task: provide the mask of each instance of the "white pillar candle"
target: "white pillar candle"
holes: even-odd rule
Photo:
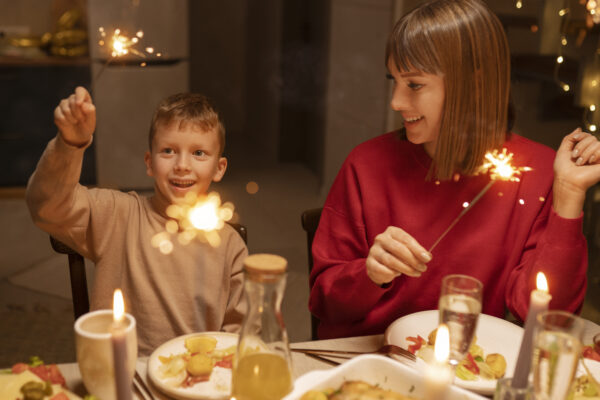
[[[548,310],[549,303],[552,297],[548,291],[548,285],[545,276],[542,272],[538,272],[536,277],[537,289],[532,291],[530,297],[530,303],[525,325],[525,328],[515,369],[512,381],[512,387],[519,388],[525,388],[528,384],[528,379],[531,367],[533,348],[533,336],[535,325],[537,315],[544,311]]]
[[[111,339],[113,355],[115,386],[117,400],[132,400],[132,381],[129,375],[127,365],[127,346],[125,330],[125,317],[123,296],[121,290],[117,289],[114,294],[113,301],[113,323],[111,331]]]
[[[425,373],[425,391],[424,400],[443,400],[447,397],[448,389],[453,377],[453,370],[448,363],[449,351],[449,334],[448,327],[444,324],[440,324],[437,331],[434,350],[435,360],[432,364],[428,364]]]

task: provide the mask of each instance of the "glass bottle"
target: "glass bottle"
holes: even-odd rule
[[[243,321],[235,359],[234,360],[232,380],[232,400],[279,400],[289,393],[293,386],[291,371],[291,361],[288,338],[280,308],[285,287],[287,262],[285,258],[270,254],[255,254],[246,258],[244,262],[245,283],[244,284],[245,294],[248,301],[248,311]]]

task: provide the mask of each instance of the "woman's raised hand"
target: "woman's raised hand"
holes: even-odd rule
[[[600,143],[596,137],[578,128],[564,137],[556,155],[554,163],[553,206],[557,214],[565,218],[576,218],[580,216],[584,204],[586,191],[600,180]]]
[[[89,93],[84,87],[77,87],[74,93],[67,98],[63,99],[55,109],[54,114],[54,121],[60,132],[64,141],[71,145],[79,147],[86,145],[90,140],[95,129],[96,123],[96,110]]]
[[[420,277],[422,273],[427,269],[426,263],[430,261],[432,257],[430,253],[424,248],[410,235],[403,230],[397,227],[389,226],[384,232],[376,236],[374,243],[370,249],[366,262],[367,273],[370,279],[376,284],[381,285],[389,282],[399,275],[404,274],[413,277]]]

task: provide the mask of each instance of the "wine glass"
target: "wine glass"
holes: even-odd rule
[[[454,366],[458,365],[466,355],[472,342],[475,332],[479,315],[482,307],[482,298],[483,284],[478,280],[470,276],[458,274],[454,274],[445,276],[442,281],[441,292],[439,303],[439,322],[448,325],[450,336],[450,348],[449,363]]]
[[[581,352],[584,323],[582,319],[568,312],[552,310],[544,312],[537,316],[535,332],[533,359],[533,384],[536,399],[545,400],[566,399],[570,390],[572,382],[576,372],[579,358]]]

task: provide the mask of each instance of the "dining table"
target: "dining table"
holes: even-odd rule
[[[370,352],[379,349],[384,343],[384,334],[320,340],[290,343],[290,349],[319,349]],[[335,364],[322,359],[318,359],[306,354],[292,351],[293,378],[295,379],[311,371],[335,368]],[[142,395],[143,391],[136,390],[134,399],[139,400],[171,400],[171,398],[161,393],[149,380],[146,372],[148,357],[138,357],[136,371],[143,382],[138,382],[133,386],[142,385],[151,392],[153,397]],[[65,378],[67,386],[71,391],[81,396],[86,393],[80,374],[77,363],[64,363],[58,365]],[[584,319],[585,325],[583,339],[583,344],[591,344],[594,336],[600,332],[600,325]]]

